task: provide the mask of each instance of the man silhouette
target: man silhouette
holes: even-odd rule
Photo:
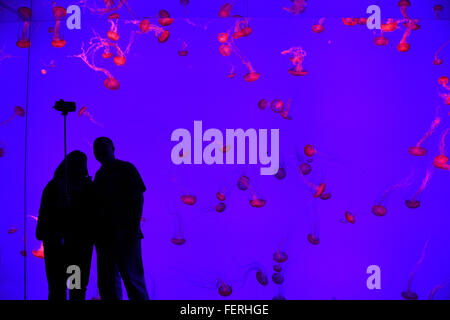
[[[132,164],[115,158],[113,142],[109,138],[101,137],[94,141],[94,155],[102,166],[95,175],[94,188],[98,203],[99,219],[98,226],[99,230],[96,242],[98,273],[98,283],[101,300],[122,300],[121,279],[122,278],[130,300],[148,300],[149,298],[146,288],[144,274],[141,251],[141,241],[143,237],[140,227],[143,205],[143,194],[146,188],[138,171]]]

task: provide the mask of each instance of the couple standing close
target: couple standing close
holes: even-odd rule
[[[146,188],[138,171],[132,164],[115,158],[113,142],[108,138],[100,137],[94,141],[94,155],[102,166],[96,174],[93,183],[88,173],[86,155],[79,151],[72,151],[56,170],[53,178],[43,191],[36,232],[37,239],[43,241],[46,273],[48,284],[48,300],[67,300],[67,279],[72,274],[67,273],[69,266],[77,266],[80,271],[80,279],[81,287],[68,290],[70,300],[84,300],[89,279],[93,249],[95,244],[97,255],[97,266],[99,295],[102,300],[122,300],[122,278],[130,300],[149,300],[145,282],[141,251],[141,241],[143,237],[140,227],[143,205],[143,194]],[[67,193],[65,185],[65,173],[67,161]]]

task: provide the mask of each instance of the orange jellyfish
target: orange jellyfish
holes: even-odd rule
[[[282,100],[276,99],[271,102],[271,108],[273,112],[279,113],[283,110],[284,106],[284,102]]]
[[[445,151],[445,141],[447,136],[450,131],[448,127],[445,132],[442,134],[439,145],[440,154],[436,157],[434,158],[433,163],[434,166],[439,169],[449,170],[450,168],[448,164],[448,157],[444,155]]]
[[[312,170],[311,166],[307,163],[302,163],[299,167],[299,172],[303,175],[308,175],[311,171]]]
[[[345,221],[350,223],[353,224],[354,224],[356,220],[355,215],[354,215],[348,211],[346,211],[345,214]]]
[[[219,17],[224,18],[230,17],[230,12],[232,8],[232,5],[228,3],[222,5],[218,13]]]
[[[226,297],[230,296],[232,293],[232,288],[231,286],[226,284],[226,283],[219,279],[219,280],[216,287],[218,288],[218,291],[221,296]]]
[[[273,260],[278,263],[282,263],[288,260],[288,254],[286,252],[280,251],[278,248],[275,253],[273,255]]]
[[[304,152],[307,157],[312,157],[316,152],[315,148],[312,145],[308,144],[304,147]]]
[[[439,48],[435,54],[433,61],[434,66],[435,65],[439,65],[443,63],[443,61],[439,56],[439,55],[445,47],[449,44],[450,44],[450,41],[447,41]]]
[[[407,37],[409,36],[412,30],[412,27],[408,24],[406,31],[404,33],[400,42],[397,46],[397,50],[400,52],[407,52],[410,48],[410,44],[406,42]]]
[[[215,207],[216,212],[222,213],[221,212],[225,211],[226,207],[225,203],[222,202],[218,204]]]
[[[84,106],[79,110],[78,115],[79,117],[84,116],[85,116],[94,124],[100,127],[103,127],[103,125],[97,122],[89,111],[87,111],[87,107],[85,106]]]
[[[170,15],[167,10],[160,10],[159,12],[159,16],[158,23],[162,26],[168,26],[173,23],[174,19],[170,17]]]
[[[246,176],[241,176],[238,180],[238,181],[237,185],[239,189],[244,191],[248,189],[250,185],[250,179]]]
[[[398,26],[397,21],[391,18],[390,18],[385,22],[387,23],[381,24],[381,28],[382,32],[392,32],[396,30]]]
[[[438,116],[436,116],[436,117],[432,122],[430,127],[425,134],[419,141],[416,145],[409,148],[408,151],[411,155],[416,156],[425,156],[427,152],[425,148],[421,146],[425,141],[428,138],[432,135],[436,128],[440,123],[442,119]]]
[[[108,17],[108,21],[110,24],[110,30],[107,31],[107,37],[112,41],[118,41],[120,37],[120,36],[118,32],[118,20],[120,17],[120,15],[116,13],[112,14],[111,13]]]
[[[408,18],[407,12],[407,9],[411,4],[409,0],[400,0],[398,3],[398,7],[400,8],[401,12],[404,17],[404,18]]]
[[[391,186],[382,194],[380,198],[372,208],[372,213],[377,216],[383,216],[387,214],[387,210],[385,204],[387,198],[389,194],[393,191],[409,185],[411,184],[412,177],[414,176],[414,171],[412,171],[406,178],[398,183]]]
[[[216,194],[216,198],[220,201],[225,201],[226,197],[224,192],[222,192],[218,191]]]
[[[187,41],[183,41],[181,48],[178,52],[179,56],[187,56],[188,54],[187,46],[188,46],[186,42]]]
[[[249,202],[251,207],[258,208],[264,207],[265,203],[266,205],[266,200],[258,198],[257,197],[255,194],[252,194],[252,198]]]
[[[229,34],[224,32],[220,33],[219,32],[218,38],[217,36],[218,41],[222,43],[226,43],[227,42],[229,38]]]
[[[357,24],[358,24],[359,20],[358,18],[343,18],[342,20],[345,25],[349,26],[353,26]]]
[[[284,10],[293,14],[296,15],[303,13],[305,11],[307,3],[306,4],[306,0],[293,0],[290,2],[293,2],[292,6],[287,8],[288,7],[283,7],[283,11]]]
[[[318,22],[318,23],[312,26],[312,31],[316,33],[320,33],[324,31],[324,25],[323,25],[325,18],[321,18]]]
[[[8,119],[2,122],[0,122],[0,126],[4,125],[12,121],[14,118],[19,117],[24,117],[25,115],[25,111],[22,107],[18,106],[17,105],[14,109],[14,114]]]
[[[186,239],[179,237],[173,237],[171,240],[172,243],[176,245],[181,245],[185,244],[186,240]]]
[[[222,44],[219,48],[219,50],[220,54],[226,57],[227,56],[231,55],[232,51],[231,46],[227,44]]]
[[[63,36],[62,31],[61,24],[66,15],[66,9],[62,7],[58,6],[54,6],[53,9],[53,14],[56,21],[55,20],[55,25],[53,33],[53,38],[51,43],[53,47],[58,48],[64,47],[66,43]]]
[[[327,200],[331,198],[331,193],[323,193],[320,197],[320,199],[325,200]]]
[[[308,73],[307,71],[303,69],[302,64],[306,55],[306,51],[305,51],[300,47],[293,47],[291,48],[283,51],[280,53],[284,55],[286,54],[290,54],[293,56],[289,58],[294,65],[295,66],[287,71],[292,75],[297,76],[304,76]]]
[[[307,237],[308,242],[309,242],[314,245],[318,245],[320,243],[320,239],[319,239],[318,235],[312,234],[313,233],[307,235]]]
[[[267,286],[269,282],[266,271],[262,265],[258,263],[253,263],[245,267],[247,269],[245,273],[242,282],[244,286],[246,282],[249,274],[255,272],[256,270],[256,281],[263,286]]]
[[[436,19],[440,19],[439,15],[441,11],[442,13],[443,9],[443,5],[439,4],[438,4],[433,7],[434,14],[435,12]]]
[[[284,278],[282,274],[278,272],[275,272],[272,276],[272,281],[276,284],[280,285],[284,282]]]
[[[8,230],[8,234],[13,234],[17,232],[19,230],[17,228],[13,227],[12,227]]]
[[[416,199],[423,191],[426,187],[431,177],[433,172],[431,168],[430,167],[427,171],[425,176],[421,184],[419,189],[414,195],[411,200],[406,200],[405,203],[408,208],[415,209],[419,207],[420,205],[420,201]]]
[[[413,292],[411,289],[411,285],[414,277],[423,261],[425,257],[426,251],[428,244],[429,240],[427,240],[423,248],[421,257],[420,257],[409,276],[408,282],[407,283],[407,287],[406,291],[402,292],[401,295],[404,299],[409,300],[416,300],[419,298],[418,297],[417,293]]]
[[[281,180],[285,178],[286,176],[286,170],[284,168],[280,167],[277,172],[274,176],[279,180]]]
[[[258,102],[258,106],[261,110],[265,110],[269,103],[266,99],[262,99]]]
[[[30,8],[24,7],[19,7],[18,10],[18,16],[21,22],[24,22],[19,25],[19,33],[18,31],[19,36],[18,40],[16,43],[17,47],[22,48],[29,48],[30,46],[30,27],[32,12]]]
[[[445,89],[450,90],[450,86],[448,85],[449,81],[449,78],[446,76],[441,76],[440,78],[439,76],[438,82],[439,84],[445,88]]]
[[[377,37],[375,37],[374,42],[377,46],[386,46],[389,42],[389,40],[385,37],[384,36],[382,31],[381,34],[381,35]]]
[[[196,196],[192,195],[182,195],[181,198],[182,202],[187,205],[193,205],[195,204],[197,200]]]
[[[96,66],[95,61],[95,53],[100,49],[108,45],[106,40],[101,38],[99,35],[95,34],[95,37],[90,40],[90,45],[86,51],[83,43],[81,50],[83,51],[78,55],[72,56],[79,58],[84,62],[92,69],[96,71],[104,73],[108,77],[104,81],[104,86],[111,90],[116,90],[120,88],[120,82],[112,76],[112,75],[107,69]]]
[[[33,257],[34,256],[38,258],[43,259],[44,259],[44,249],[43,242],[42,242],[39,249],[37,250],[32,250]]]

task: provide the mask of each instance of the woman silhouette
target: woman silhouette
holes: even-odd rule
[[[69,286],[69,294],[70,300],[84,300],[89,277],[93,247],[93,233],[90,227],[95,224],[92,220],[91,179],[88,174],[87,165],[87,158],[85,154],[79,151],[72,151],[56,169],[53,179],[48,183],[43,192],[36,231],[36,238],[43,241],[46,273],[48,284],[48,300],[67,300],[67,283],[68,276],[75,275],[73,285]],[[65,174],[66,160],[67,162],[67,192],[65,192]],[[67,274],[69,266],[75,266],[70,268]]]

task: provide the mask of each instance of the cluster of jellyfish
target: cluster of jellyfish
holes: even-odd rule
[[[275,99],[270,102],[267,99],[263,98],[258,103],[258,108],[262,110],[264,110],[270,105],[271,110],[275,113],[281,115],[281,117],[287,120],[292,120],[292,118],[290,114],[291,104],[291,99],[289,99],[285,102],[279,99]]]
[[[231,16],[232,5],[226,2],[220,9],[218,14],[220,18],[228,18],[233,17],[237,20],[233,27],[226,32],[222,32],[216,37],[221,44],[219,48],[219,51],[222,56],[227,57],[233,53],[236,54],[243,64],[247,67],[248,71],[243,77],[246,82],[254,82],[260,78],[260,73],[256,72],[250,62],[240,51],[236,45],[236,40],[242,38],[249,36],[252,32],[252,29],[249,25],[249,19],[238,15]],[[235,78],[234,66],[228,76],[230,78]]]
[[[108,17],[109,29],[106,33],[105,37],[100,35],[94,31],[94,36],[89,40],[89,45],[85,50],[84,43],[81,49],[83,51],[79,54],[74,56],[80,58],[93,70],[104,73],[106,77],[104,81],[104,86],[108,89],[117,91],[120,87],[120,82],[112,75],[110,71],[105,68],[97,66],[95,62],[96,53],[101,50],[101,57],[105,60],[112,59],[113,63],[118,66],[124,66],[126,63],[126,58],[132,46],[136,34],[142,34],[153,33],[157,38],[159,43],[164,43],[170,38],[170,32],[164,28],[173,23],[174,19],[172,18],[167,10],[160,10],[157,19],[159,25],[152,23],[148,18],[131,20],[131,21],[126,20],[125,23],[130,23],[138,26],[139,30],[133,30],[130,35],[128,44],[125,49],[122,49],[118,42],[121,37],[118,29],[119,25],[120,14],[114,11],[119,9],[123,4],[131,11],[125,1],[121,1],[115,7],[113,1],[105,1],[106,8],[87,7],[94,13],[101,14],[109,13]]]
[[[380,46],[385,46],[389,44],[389,39],[385,35],[393,32],[400,29],[404,28],[404,31],[400,41],[397,45],[397,50],[400,52],[405,52],[409,51],[410,47],[410,43],[407,42],[407,39],[413,31],[420,29],[419,20],[410,18],[407,12],[407,8],[411,6],[410,0],[400,0],[397,4],[403,17],[399,19],[389,18],[383,23],[381,23],[381,28],[378,34],[378,30],[373,32],[377,35],[374,39],[375,45]],[[367,25],[367,18],[351,18],[347,17],[342,19],[343,23],[348,26],[361,25]]]

